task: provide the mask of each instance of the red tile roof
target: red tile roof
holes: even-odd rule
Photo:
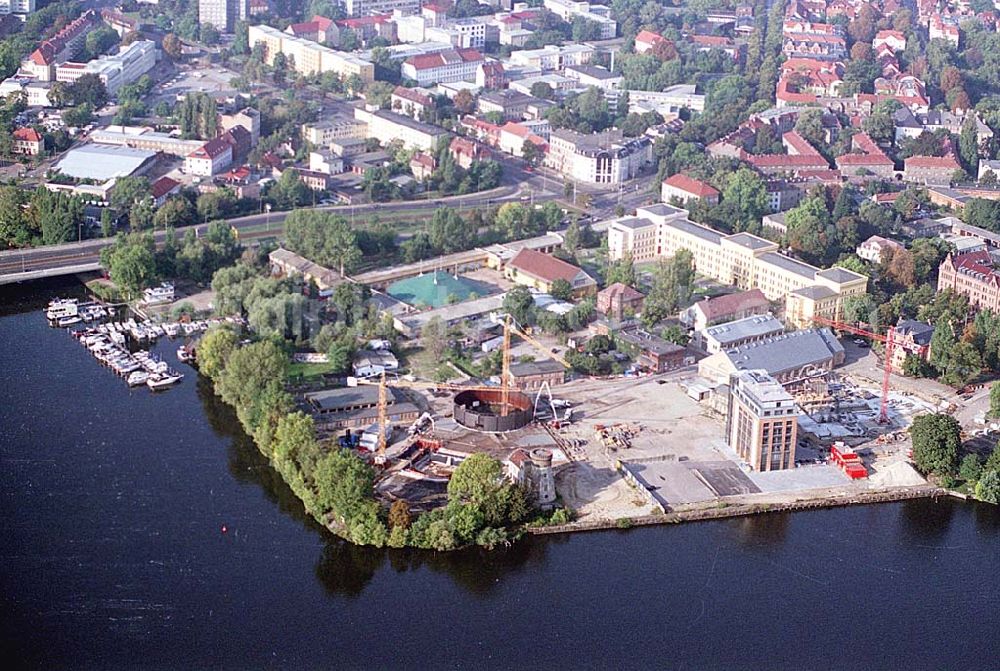
[[[217,138],[207,142],[200,148],[189,154],[190,157],[195,158],[207,159],[209,158],[213,159],[221,155],[227,150],[231,150],[231,145],[222,138]]]
[[[634,41],[637,43],[643,43],[653,45],[666,39],[657,33],[646,30],[641,30],[636,36]]]
[[[13,138],[16,140],[32,142],[41,142],[43,138],[35,129],[28,127],[24,127],[18,129],[13,132]]]
[[[158,199],[170,193],[176,188],[180,186],[180,183],[166,176],[164,176],[154,182],[150,188],[150,193],[154,199]]]
[[[721,317],[735,314],[746,310],[769,307],[770,303],[759,288],[751,290],[717,297],[701,301],[695,304],[705,316],[707,320],[712,321]]]
[[[425,70],[459,62],[467,62],[484,61],[483,57],[476,49],[466,48],[459,48],[431,54],[426,54],[410,57],[405,62],[417,70]]]
[[[922,156],[913,156],[905,159],[904,164],[907,170],[912,167],[917,168],[933,168],[958,169],[961,167],[953,156],[950,155],[942,157]]]
[[[523,248],[509,261],[507,265],[518,270],[518,271],[547,282],[553,282],[558,279],[562,279],[572,283],[573,279],[581,272],[580,268],[549,255],[527,248]]]
[[[620,282],[616,282],[598,293],[599,296],[609,298],[620,295],[623,301],[630,301],[639,299],[644,297],[644,294],[629,286]]]
[[[718,197],[721,193],[711,186],[681,173],[677,173],[663,181],[663,184],[683,191],[699,198]]]

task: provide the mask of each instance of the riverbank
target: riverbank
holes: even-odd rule
[[[788,512],[902,501],[915,499],[944,497],[954,495],[948,490],[930,485],[831,496],[820,496],[790,501],[728,504],[724,502],[715,502],[701,506],[692,506],[682,510],[650,515],[612,519],[586,520],[555,526],[526,528],[527,533],[540,535],[627,528],[638,526],[662,525],[740,517],[773,512]]]

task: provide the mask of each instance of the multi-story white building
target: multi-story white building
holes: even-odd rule
[[[699,112],[704,111],[705,103],[705,96],[695,93],[697,87],[693,84],[681,84],[669,87],[662,92],[654,91],[628,90],[629,111],[639,113],[654,111],[666,116],[676,108],[684,108]]]
[[[423,151],[429,151],[437,147],[438,139],[447,136],[448,132],[439,127],[417,121],[409,117],[384,110],[379,110],[371,112],[361,108],[355,108],[355,117],[368,124],[366,137],[374,137],[386,142],[397,139],[402,140],[405,149],[417,149]]]
[[[637,176],[652,160],[652,140],[648,137],[625,138],[620,130],[611,130],[595,134],[587,135],[564,129],[553,130],[549,139],[549,150],[545,160],[546,165],[577,181],[599,184],[617,184]]]
[[[221,33],[230,33],[234,31],[237,21],[246,20],[250,15],[249,0],[198,0],[199,20],[200,24],[211,24]]]
[[[610,16],[610,9],[603,5],[592,5],[587,1],[565,0],[544,0],[544,7],[566,21],[571,23],[576,16],[596,23],[600,29],[598,39],[604,40],[615,38],[617,31],[617,23]]]
[[[149,127],[111,125],[104,128],[94,130],[90,136],[91,141],[96,144],[123,146],[147,151],[160,152],[180,157],[186,157],[201,147],[203,143],[197,140],[187,140],[164,133],[154,131]]]
[[[275,57],[279,52],[292,59],[296,71],[307,75],[331,71],[346,79],[356,74],[365,84],[374,81],[374,64],[355,55],[336,51],[312,41],[291,35],[265,25],[249,26],[248,40],[252,48],[258,44],[263,44],[265,63],[272,65]]]
[[[419,86],[426,86],[431,84],[464,81],[474,81],[478,67],[485,62],[484,58],[477,50],[460,48],[412,57],[403,62],[401,69],[402,76],[416,81]]]
[[[866,294],[868,277],[839,267],[822,270],[780,253],[778,244],[747,233],[727,235],[690,221],[686,210],[661,203],[638,208],[635,216],[613,221],[608,228],[609,259],[618,260],[628,253],[636,260],[648,260],[672,256],[684,248],[692,253],[697,271],[701,274],[744,290],[759,288],[769,300],[785,299],[785,320],[797,328],[810,326],[816,316],[837,320],[843,316],[843,300]]]
[[[154,67],[157,59],[157,50],[154,42],[147,40],[140,40],[120,49],[118,53],[104,56],[85,63],[66,62],[56,66],[56,81],[70,83],[87,74],[97,75],[104,84],[109,96],[115,96],[121,87],[134,82]]]
[[[34,12],[36,8],[36,0],[0,0],[0,15],[13,14],[23,16]]]
[[[346,13],[350,16],[361,16],[373,14],[388,14],[397,11],[404,15],[419,13],[421,8],[421,0],[344,0],[340,3],[344,6]]]
[[[367,124],[359,120],[344,120],[342,121],[322,121],[304,124],[302,127],[303,139],[318,147],[326,147],[336,140],[352,138],[364,138],[367,132]]]
[[[216,138],[205,143],[198,149],[185,158],[185,173],[201,176],[212,176],[223,170],[232,163],[232,145],[220,138]]]
[[[5,98],[12,93],[22,93],[25,97],[26,104],[30,107],[49,107],[53,106],[47,96],[51,88],[51,82],[45,81],[37,81],[32,77],[14,75],[0,83],[0,97]]]
[[[592,59],[595,49],[587,44],[568,44],[563,46],[549,45],[539,49],[513,51],[509,60],[512,65],[524,68],[536,68],[544,72],[558,71],[570,66],[583,65],[589,63]]]

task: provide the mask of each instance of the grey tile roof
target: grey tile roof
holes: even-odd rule
[[[774,246],[775,243],[748,233],[742,232],[733,235],[727,236],[726,240],[730,241],[752,250],[757,250]]]
[[[680,218],[666,221],[666,226],[672,227],[688,234],[693,235],[714,244],[718,245],[723,237],[720,233],[709,228],[694,223],[686,219]]]
[[[834,267],[817,272],[816,276],[840,283],[849,282],[865,277],[860,274],[841,267]]]
[[[635,217],[629,217],[616,220],[613,225],[631,229],[637,229],[656,225],[654,223],[647,219]]]
[[[843,348],[828,328],[797,331],[738,347],[724,352],[736,370],[747,370],[762,369],[775,376],[811,364],[821,364],[843,352]]]
[[[716,341],[724,348],[731,344],[770,334],[781,334],[784,330],[784,324],[772,315],[759,315],[712,326],[705,329],[705,335]]]
[[[774,252],[765,252],[758,257],[760,260],[765,261],[809,279],[814,279],[818,269],[810,265],[781,254]]]

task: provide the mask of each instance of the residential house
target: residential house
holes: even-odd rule
[[[758,288],[752,290],[729,294],[696,302],[681,314],[681,322],[696,331],[702,331],[708,327],[717,324],[734,321],[748,317],[768,314],[771,309],[771,303]]]
[[[212,176],[223,170],[231,164],[233,155],[232,146],[222,138],[217,138],[207,142],[186,157],[184,170],[187,174],[202,176]]]
[[[903,245],[895,241],[877,235],[873,235],[857,246],[856,253],[858,257],[876,264],[881,264],[888,250],[894,252],[906,249]]]
[[[490,150],[486,147],[476,142],[463,138],[457,137],[452,140],[449,150],[457,165],[465,169],[469,169],[474,162],[489,160],[492,156]]]
[[[397,86],[391,95],[390,100],[391,109],[395,112],[412,118],[418,121],[423,121],[427,115],[435,106],[430,92],[424,89],[411,89],[401,86]]]
[[[154,201],[154,205],[157,207],[161,206],[169,196],[180,192],[181,188],[181,183],[166,176],[164,176],[154,181],[150,186],[150,193]]]
[[[928,361],[930,354],[930,345],[934,330],[934,326],[928,323],[900,318],[899,322],[893,329],[892,338],[894,345],[891,363],[894,371],[898,373],[903,373],[906,360],[908,356],[914,356],[924,361]]]
[[[40,133],[33,128],[27,127],[23,127],[15,130],[12,134],[13,143],[12,148],[12,152],[19,155],[36,156],[40,155],[44,147],[44,139]]]
[[[672,199],[678,199],[683,205],[693,200],[705,202],[711,205],[718,205],[720,197],[720,192],[712,186],[681,173],[676,173],[662,182],[661,189],[661,201],[670,203]]]
[[[633,288],[620,282],[616,282],[597,293],[596,301],[596,310],[610,318],[621,320],[627,316],[634,315],[641,312],[644,298],[644,294]]]

